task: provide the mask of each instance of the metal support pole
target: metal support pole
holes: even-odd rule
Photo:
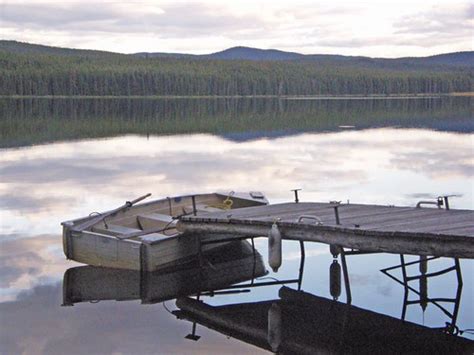
[[[463,287],[463,283],[461,270],[459,261],[458,257],[454,259],[456,270],[458,284],[455,301],[452,319],[451,325],[452,324],[454,329],[456,324],[459,310],[462,291]]]
[[[339,225],[340,225],[340,221],[338,209],[339,205],[337,205],[333,207],[335,212],[336,224]]]
[[[170,197],[165,198],[167,199],[169,207],[169,215],[172,216],[173,216],[172,209],[172,202]]]
[[[298,191],[302,190],[300,188],[298,189],[294,189],[290,190],[293,191],[295,196],[295,203],[299,203],[298,192]]]
[[[204,264],[202,249],[202,244],[201,237],[198,233],[196,236],[197,240],[198,253],[198,257],[200,272],[202,271],[202,268]]]
[[[252,236],[251,241],[253,257],[253,261],[252,276],[251,285],[253,285],[255,280],[256,264],[256,253],[254,239]]]
[[[446,210],[449,210],[450,209],[449,204],[449,200],[448,202],[449,196],[445,196],[443,197]]]
[[[192,332],[189,334],[185,336],[185,338],[191,340],[196,341],[200,339],[200,336],[196,335],[196,327],[197,323],[195,322],[193,322],[192,328]]]
[[[300,247],[301,255],[299,272],[298,283],[298,291],[301,290],[302,281],[303,277],[304,268],[305,260],[305,252],[304,241],[300,241]]]
[[[341,261],[343,273],[345,287],[346,293],[346,301],[349,306],[352,302],[352,297],[351,292],[350,283],[347,266],[344,249],[342,247],[341,249]]]
[[[195,217],[197,213],[196,206],[195,196],[194,195],[191,197],[192,199],[193,214]]]

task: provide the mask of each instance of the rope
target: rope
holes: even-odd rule
[[[234,201],[230,198],[236,193],[234,191],[230,191],[228,195],[222,202],[223,203],[210,204],[207,206],[212,207],[227,210],[231,209]]]

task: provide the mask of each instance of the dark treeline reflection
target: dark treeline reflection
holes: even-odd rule
[[[74,99],[70,98],[58,99],[35,98],[23,99],[5,98],[0,100],[0,147],[11,147],[74,139],[108,137],[126,134],[158,135],[165,134],[208,133],[221,135],[231,139],[242,140],[265,136],[277,136],[301,132],[322,131],[333,131],[349,125],[359,129],[374,127],[412,127],[461,132],[474,132],[472,117],[473,98],[467,97],[444,97],[440,98],[382,99],[322,99],[318,100],[265,98],[173,99]]]

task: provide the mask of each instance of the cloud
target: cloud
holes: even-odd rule
[[[426,11],[406,16],[393,24],[396,29],[396,33],[406,33],[414,35],[431,33],[436,34],[444,34],[448,33],[453,34],[467,34],[472,32],[473,19],[471,15],[473,5],[461,6],[454,5],[449,7],[434,7]]]
[[[83,25],[85,32],[92,29],[85,25],[93,23],[114,20],[121,14],[110,4],[105,3],[100,8],[85,6],[79,3],[72,3],[68,4],[62,3],[45,3],[41,4],[17,3],[5,3],[1,8],[0,14],[3,25],[27,26],[34,29],[57,28],[62,28],[66,25]]]
[[[422,3],[406,2],[402,5],[394,1],[385,2],[383,7],[376,2],[353,4],[342,1],[329,3],[300,0],[295,1],[263,1],[221,2],[209,0],[195,1],[149,1],[127,2],[104,1],[99,5],[93,1],[43,2],[42,1],[4,2],[0,8],[0,16],[4,38],[81,48],[102,49],[127,53],[145,51],[204,53],[214,52],[237,45],[294,50],[306,53],[334,53],[390,57],[439,53],[443,51],[467,50],[471,47],[470,36],[472,29],[472,5],[466,1],[454,3],[429,1]]]
[[[262,25],[262,21],[257,17],[250,14],[243,16],[230,13],[225,7],[217,5],[212,6],[202,3],[173,3],[152,5],[152,3],[136,5],[132,4],[103,2],[99,7],[88,6],[78,2],[70,3],[51,3],[33,4],[21,3],[4,5],[1,14],[3,24],[7,26],[22,26],[27,28],[44,30],[46,29],[85,33],[91,32],[96,33],[102,32],[107,33],[152,33],[161,38],[174,37],[192,37],[213,34],[217,31],[221,33],[244,28],[254,28]]]
[[[474,26],[474,19],[472,15],[472,9],[473,5],[465,4],[454,4],[450,6],[434,6],[425,11],[405,16],[394,23],[394,34],[396,37],[396,44],[403,44],[428,47],[436,45],[447,44],[454,42],[469,42],[472,38],[472,33]]]

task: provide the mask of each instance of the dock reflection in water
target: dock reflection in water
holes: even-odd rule
[[[433,352],[438,353],[467,353],[473,350],[473,342],[469,340],[440,332],[440,331],[380,314],[285,287],[281,287],[278,300],[220,306],[211,306],[191,298],[179,298],[176,303],[180,310],[174,312],[178,317],[195,322],[222,333],[273,352],[306,354],[325,353],[417,353]]]
[[[440,269],[439,265],[431,266],[439,257],[418,257],[413,261],[407,261],[408,256],[400,255],[400,264],[379,270],[405,289],[402,311],[399,319],[351,305],[352,299],[347,257],[357,255],[362,258],[369,253],[332,247],[333,261],[329,264],[331,300],[299,290],[304,272],[304,253],[302,257],[298,278],[289,280],[265,282],[260,279],[267,271],[260,254],[246,242],[239,241],[229,244],[226,258],[223,253],[206,254],[201,261],[184,268],[157,273],[146,273],[84,266],[66,270],[63,286],[65,306],[80,302],[94,302],[104,300],[130,300],[139,299],[144,303],[155,303],[175,299],[178,309],[172,312],[179,319],[190,321],[192,325],[190,334],[183,334],[187,339],[200,340],[197,324],[268,351],[283,353],[406,353],[424,352],[443,353],[471,353],[474,349],[474,341],[458,336],[461,332],[456,325],[463,284],[459,259],[451,259],[454,266]],[[418,304],[424,310],[431,303],[445,314],[445,323],[433,328],[405,321],[407,307]],[[428,293],[430,280],[450,273],[455,274],[457,287],[453,289],[453,297],[439,297]],[[240,303],[238,294],[250,292],[253,288],[271,285],[286,285],[280,288],[278,299]],[[214,296],[234,294],[233,303],[214,306],[207,303],[208,296]],[[343,288],[345,293],[345,302],[338,301]],[[396,271],[401,271],[402,278],[395,276]],[[292,283],[298,290],[289,288]]]

